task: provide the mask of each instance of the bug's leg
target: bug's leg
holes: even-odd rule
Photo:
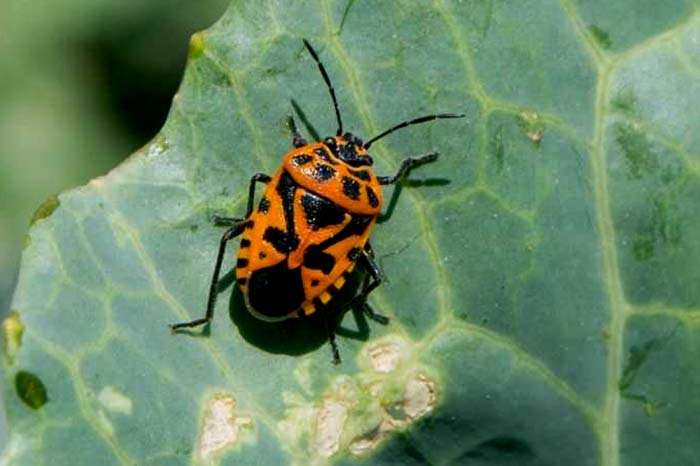
[[[222,235],[216,261],[209,292],[205,317],[191,321],[178,323],[170,325],[171,329],[175,330],[183,328],[194,327],[208,323],[212,320],[218,292],[218,285],[221,267],[223,258],[228,241],[241,234],[244,230],[247,223],[243,222],[230,228]]]
[[[293,115],[289,114],[287,119],[287,123],[293,135],[293,140],[292,142],[294,147],[297,148],[307,145],[307,141],[306,141],[298,130]]]
[[[234,226],[245,220],[237,217],[230,217],[217,215],[213,215],[212,220],[215,226],[224,226],[229,227]]]
[[[225,224],[232,225],[221,237],[220,243],[209,292],[205,317],[191,321],[172,324],[170,326],[172,330],[199,326],[209,323],[212,319],[218,292],[218,284],[223,258],[228,241],[240,235],[244,230],[247,224],[246,219],[248,219],[253,210],[255,190],[255,186],[257,182],[267,183],[271,181],[271,177],[263,173],[257,173],[251,177],[249,188],[249,193],[246,212],[245,219],[215,216],[213,221],[217,224]]]
[[[351,306],[357,305],[361,305],[364,313],[371,319],[384,325],[389,323],[388,317],[376,312],[367,301],[368,295],[381,284],[383,280],[381,270],[374,260],[374,255],[371,247],[368,242],[359,260],[363,263],[369,273],[365,278],[362,284],[360,292],[351,302]]]
[[[255,184],[258,182],[267,183],[271,181],[271,177],[263,173],[258,173],[252,176],[250,182],[246,214],[244,218],[215,215],[211,218],[216,226],[225,226],[229,227],[234,226],[242,222],[249,217],[252,212],[254,204]]]
[[[377,178],[380,185],[386,185],[393,184],[405,177],[414,168],[420,165],[432,162],[438,159],[438,152],[432,152],[416,157],[410,157],[404,160],[403,161],[397,173],[392,176],[378,176]]]
[[[266,183],[270,182],[272,178],[268,175],[263,173],[257,173],[252,176],[250,181],[248,199],[246,212],[245,219],[249,218],[253,210],[255,197],[255,188],[256,182]]]
[[[335,366],[341,363],[341,358],[336,339],[336,333],[334,328],[335,324],[335,319],[331,316],[327,316],[325,320],[326,322],[326,327],[329,341],[331,345],[332,353],[333,357],[332,362]]]

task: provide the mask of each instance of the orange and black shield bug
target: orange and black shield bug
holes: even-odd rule
[[[394,176],[377,176],[372,168],[373,160],[367,151],[374,142],[401,128],[437,119],[460,118],[463,114],[443,113],[424,116],[399,123],[365,142],[344,130],[335,92],[324,66],[309,43],[304,39],[304,45],[316,63],[329,91],[335,111],[338,128],[335,136],[308,144],[298,131],[293,117],[289,116],[289,125],[293,135],[293,149],[286,154],[279,169],[272,177],[259,172],[251,178],[246,213],[243,219],[228,219],[232,225],[221,238],[209,292],[205,317],[196,320],[170,325],[173,330],[208,324],[213,318],[219,277],[226,246],[231,239],[241,236],[236,268],[236,280],[245,299],[248,310],[257,318],[273,322],[310,315],[321,309],[327,313],[332,299],[343,287],[358,263],[367,273],[356,296],[336,311],[341,312],[352,306],[360,306],[369,318],[384,324],[388,323],[388,318],[374,311],[367,301],[367,296],[382,282],[382,274],[374,258],[368,239],[382,208],[382,185],[393,184],[405,177],[414,167],[435,161],[439,155],[435,152],[405,159]],[[335,364],[341,362],[330,317],[327,326]],[[256,208],[254,208],[255,189],[257,182],[267,185]]]

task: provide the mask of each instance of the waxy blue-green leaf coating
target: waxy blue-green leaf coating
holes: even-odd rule
[[[268,464],[685,466],[698,463],[700,428],[700,119],[700,21],[697,2],[438,1],[236,2],[214,27],[192,38],[189,65],[166,125],[154,141],[103,178],[60,196],[58,208],[32,227],[13,308],[17,313],[5,336],[20,345],[7,357],[5,395],[12,431],[2,465],[111,465]],[[331,136],[336,130],[330,98],[301,38],[315,45],[335,86],[347,130],[367,138],[404,119],[435,112],[464,112],[466,118],[420,125],[391,135],[371,147],[379,174],[393,174],[403,157],[439,150],[440,160],[415,170],[393,202],[390,187],[385,194],[392,215],[376,227],[372,242],[387,280],[369,299],[376,310],[392,317],[387,327],[369,321],[369,332],[346,314],[338,340],[344,364],[334,368],[321,321],[268,324],[252,319],[228,276],[209,335],[172,335],[166,324],[201,317],[221,230],[211,216],[243,214],[250,175],[273,172],[292,142],[284,120],[294,111],[303,130]],[[12,388],[19,370],[36,375],[46,388],[47,402],[36,410],[25,405]],[[234,265],[235,246],[226,254],[227,271]]]

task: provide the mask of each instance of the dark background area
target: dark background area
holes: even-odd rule
[[[82,184],[105,173],[152,138],[164,123],[173,97],[180,83],[187,57],[189,38],[193,33],[209,27],[223,14],[229,0],[127,0],[120,2],[101,0],[58,0],[48,3],[4,0],[0,17],[0,318],[4,318],[10,309],[13,289],[16,283],[22,249],[33,212],[48,197]],[[7,435],[4,410],[0,408],[0,451],[4,445]]]

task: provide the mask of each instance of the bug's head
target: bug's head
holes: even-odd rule
[[[338,125],[336,136],[327,138],[322,141],[334,155],[344,162],[354,167],[365,165],[369,166],[374,163],[367,151],[374,142],[401,128],[438,119],[461,118],[465,114],[451,113],[445,113],[428,115],[404,121],[386,130],[364,142],[350,133],[343,131],[343,124],[334,88],[331,84],[327,71],[319,59],[317,53],[305,38],[303,43],[317,65],[325,82],[332,100]]]
[[[322,141],[326,146],[337,158],[351,166],[355,167],[366,166],[372,166],[373,160],[367,151],[362,140],[349,133],[345,134],[333,137],[327,137]]]

